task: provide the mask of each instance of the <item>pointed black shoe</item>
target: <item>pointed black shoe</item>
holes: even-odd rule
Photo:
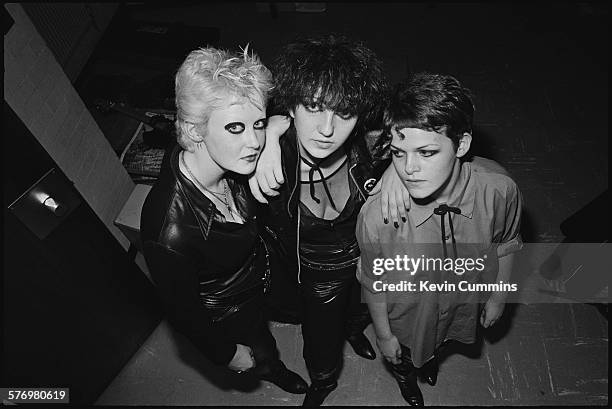
[[[419,387],[418,387],[416,374],[404,377],[402,377],[403,379],[396,377],[400,390],[402,396],[407,403],[411,406],[424,406],[424,401],[422,393]]]
[[[435,386],[437,380],[439,368],[438,363],[437,357],[434,358],[427,362],[420,370],[422,376],[425,381],[431,386]]]
[[[373,360],[377,357],[374,349],[366,336],[361,332],[360,333],[354,334],[347,336],[347,340],[353,349],[356,354],[364,358],[369,360]]]
[[[310,407],[317,406],[321,406],[325,399],[331,392],[337,388],[337,382],[335,381],[330,384],[322,384],[314,381],[308,389],[304,400],[302,406]]]
[[[276,385],[284,391],[295,394],[302,394],[306,393],[308,389],[308,385],[302,377],[296,373],[286,368],[284,364],[269,374],[261,376],[262,380],[268,381]]]

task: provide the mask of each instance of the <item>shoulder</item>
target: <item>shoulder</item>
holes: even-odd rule
[[[476,186],[477,191],[480,191],[485,197],[485,199],[490,196],[498,199],[509,200],[518,195],[519,191],[517,184],[507,172],[502,168],[503,172],[491,171],[496,168],[484,168],[479,164],[467,163],[463,165],[469,167],[471,173],[470,178]],[[493,160],[489,162],[496,164]]]
[[[501,165],[497,162],[493,160],[486,158],[478,156],[474,156],[465,162],[470,164],[472,171],[476,172],[485,173],[491,173],[504,175],[509,176],[509,172]]]

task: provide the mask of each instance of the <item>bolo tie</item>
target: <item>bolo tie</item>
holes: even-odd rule
[[[443,249],[444,255],[444,259],[448,258],[447,257],[447,250],[445,236],[446,236],[445,227],[445,215],[448,214],[449,227],[450,229],[452,239],[453,253],[455,260],[457,257],[456,241],[454,235],[454,231],[451,213],[461,214],[460,209],[456,207],[452,207],[445,204],[441,204],[441,205],[434,209],[434,214],[440,215],[441,219],[441,238]],[[434,279],[436,283],[442,283],[441,275],[441,271],[436,269],[434,273]],[[441,291],[441,293],[445,294],[449,291]]]
[[[445,215],[448,214],[449,227],[451,233],[454,258],[457,258],[457,251],[451,212],[452,213],[461,214],[461,210],[457,207],[452,207],[445,204],[441,204],[441,205],[434,209],[434,214],[440,215],[441,219],[441,237],[443,248],[444,254],[444,258],[447,258],[447,250],[445,238],[446,234],[445,229]]]
[[[319,173],[324,189],[332,207],[337,213],[338,211],[332,197],[328,187],[324,176],[320,166],[324,159],[319,161],[315,163],[308,161],[307,159],[300,155],[301,160],[310,167],[309,174],[308,173],[309,178],[308,183],[309,183],[310,193],[311,198],[318,204],[320,204],[320,199],[315,196],[315,187],[313,178],[315,170]]]

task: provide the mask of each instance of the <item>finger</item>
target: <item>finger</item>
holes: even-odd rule
[[[259,188],[259,185],[255,176],[252,176],[249,180],[249,185],[251,192],[255,199],[261,203],[267,204],[268,202],[265,198],[261,192]]]
[[[405,223],[407,219],[406,218],[406,210],[403,201],[404,197],[403,199],[402,191],[406,189],[402,189],[400,190],[395,192],[396,197],[397,207],[398,214],[402,221],[403,222]]]
[[[272,196],[274,195],[275,190],[270,188],[269,184],[268,186],[268,181],[265,175],[266,174],[257,174],[257,179],[259,183],[259,187],[262,192],[267,195]]]
[[[409,191],[405,188],[401,189],[401,190],[404,207],[407,210],[405,211],[409,211],[411,207],[411,203]]]
[[[485,322],[486,312],[484,309],[481,313],[480,318],[480,323],[483,327],[485,326]]]
[[[272,168],[272,170],[264,172],[264,176],[268,185],[270,189],[274,189],[274,190],[280,187],[280,186],[277,181]]]
[[[273,171],[274,176],[279,185],[283,184],[284,182],[284,178],[282,170],[282,165],[281,167],[280,163],[276,163],[278,164],[274,166]]]
[[[382,194],[381,197],[381,209],[383,221],[387,225],[389,220],[388,201],[388,197],[386,194]],[[377,185],[377,187],[380,183],[380,181]]]
[[[395,228],[399,228],[399,219],[398,212],[396,196],[394,194],[390,194],[388,199],[389,203],[388,207],[390,219],[392,222]]]

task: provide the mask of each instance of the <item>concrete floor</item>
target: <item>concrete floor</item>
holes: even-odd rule
[[[132,14],[141,20],[173,22],[220,29],[220,47],[235,48],[248,42],[267,63],[280,46],[295,35],[321,31],[341,31],[366,41],[383,59],[392,82],[396,82],[408,72],[425,70],[453,74],[474,92],[477,111],[473,150],[499,162],[511,171],[525,198],[524,241],[534,243],[557,243],[563,238],[558,224],[608,188],[608,123],[607,7],[603,3],[532,6],[528,4],[473,4],[435,5],[392,3],[328,4],[324,13],[298,13],[289,10],[293,3],[280,4],[274,16],[266,3],[232,3],[165,7],[133,7]],[[437,387],[421,384],[427,405],[606,405],[608,401],[608,321],[591,305],[575,303],[534,303],[533,298],[511,305],[496,329],[483,332],[482,342],[472,347],[459,347],[442,362]],[[300,405],[302,397],[289,395],[271,384],[247,385],[231,374],[215,372],[193,347],[163,322],[97,401],[102,405]],[[347,345],[339,388],[325,401],[329,405],[404,405],[396,385],[380,359],[371,362],[357,357]],[[300,327],[273,323],[272,328],[285,363],[307,379],[301,352]],[[535,267],[515,271],[529,290],[554,285],[541,279]]]

